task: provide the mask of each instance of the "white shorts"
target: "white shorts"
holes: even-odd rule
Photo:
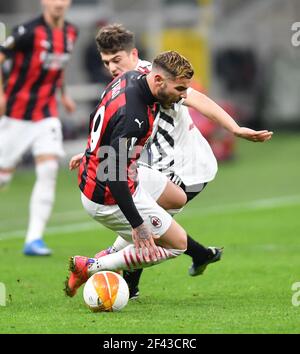
[[[33,156],[49,154],[60,157],[64,156],[62,132],[62,128],[60,120],[53,117],[44,119],[37,122],[23,121],[3,116],[0,120],[0,168],[14,168],[21,159],[25,152],[31,149]]]
[[[142,165],[139,165],[138,170],[138,174],[139,182],[143,189],[145,189],[151,196],[155,201],[157,201],[165,189],[168,181],[168,178],[160,172],[156,170],[149,167],[146,167]]]
[[[132,228],[128,221],[120,209],[118,205],[103,205],[95,203],[87,198],[82,192],[81,194],[81,198],[83,206],[89,215],[94,219],[106,227],[115,232],[126,240],[132,243]],[[154,235],[158,237],[162,236],[169,228],[172,222],[172,218],[164,209],[159,206],[149,194],[139,184],[133,196],[133,200],[137,209],[144,221],[151,229]]]

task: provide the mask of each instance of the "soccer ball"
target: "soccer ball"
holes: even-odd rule
[[[89,278],[84,287],[83,294],[84,300],[86,304],[92,312],[115,311],[119,311],[127,305],[129,297],[129,291],[128,286],[125,280],[118,274],[114,272],[108,271],[102,271],[96,273]]]

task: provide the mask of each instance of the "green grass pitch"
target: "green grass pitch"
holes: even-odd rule
[[[59,176],[57,197],[53,214],[47,229],[46,242],[56,252],[50,258],[28,258],[21,254],[28,213],[28,204],[34,176],[33,171],[18,171],[10,188],[0,194],[0,282],[6,287],[6,306],[0,306],[0,333],[164,333],[300,333],[300,307],[292,305],[292,284],[300,281],[300,150],[299,135],[275,135],[271,141],[262,145],[239,140],[236,160],[220,165],[217,177],[200,196],[190,203],[177,219],[195,239],[206,245],[225,246],[223,261],[209,266],[203,276],[192,278],[186,274],[192,260],[186,255],[145,270],[141,280],[139,300],[130,302],[120,313],[91,313],[84,305],[81,288],[77,297],[70,299],[65,297],[62,290],[67,271],[68,257],[75,254],[92,255],[113,243],[114,235],[89,218],[81,206],[75,175],[62,168]]]

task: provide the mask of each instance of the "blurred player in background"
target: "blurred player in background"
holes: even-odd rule
[[[194,125],[187,108],[181,104],[169,105],[165,103],[161,108],[152,135],[150,150],[151,161],[148,160],[148,154],[144,153],[142,159],[154,169],[160,171],[172,181],[180,186],[186,195],[185,201],[189,201],[202,191],[206,184],[214,178],[217,171],[217,163],[209,145]],[[143,73],[148,73],[151,69],[151,63],[139,59],[134,39],[134,34],[120,25],[108,25],[101,29],[96,37],[96,41],[103,63],[114,78],[129,70],[137,70]],[[266,131],[259,132],[246,128],[240,128],[228,114],[206,96],[194,90],[189,90],[185,102],[221,125],[236,135],[252,141],[265,141],[271,137],[271,133]],[[193,261],[188,273],[193,276],[202,274],[207,265],[220,259],[222,250],[216,247],[207,248],[197,242],[188,235],[186,254],[192,257]],[[148,192],[158,191],[154,197],[159,205],[166,209],[171,209],[165,206],[168,195],[164,190],[165,184],[163,178],[151,179],[152,175],[148,172],[149,168],[142,165],[139,169],[140,182]],[[129,286],[131,298],[137,297],[139,292],[138,285],[142,269],[132,272],[124,271],[123,275]],[[119,236],[114,245],[107,250],[100,252],[98,256],[118,251],[128,244]],[[83,154],[78,154],[71,159],[70,165],[71,169],[77,168]],[[169,210],[174,215],[178,210]]]
[[[27,255],[47,256],[52,252],[43,241],[43,235],[46,224],[50,216],[55,197],[55,189],[58,167],[58,159],[64,154],[62,142],[62,128],[59,120],[56,96],[57,91],[61,91],[61,102],[68,113],[75,111],[75,103],[66,95],[64,83],[64,68],[70,58],[78,33],[76,27],[64,19],[67,10],[71,4],[71,0],[41,0],[43,11],[42,15],[13,29],[12,33],[6,40],[0,48],[0,65],[7,59],[12,59],[12,69],[4,86],[0,75],[0,187],[4,186],[11,181],[16,166],[26,151],[30,149],[35,159],[36,173],[36,180],[32,193],[30,203],[29,223],[23,253]]]

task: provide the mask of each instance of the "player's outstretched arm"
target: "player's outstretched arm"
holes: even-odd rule
[[[184,102],[186,105],[195,109],[208,118],[217,123],[238,137],[255,142],[263,142],[272,138],[273,132],[265,130],[258,131],[244,127],[240,127],[233,118],[216,103],[208,97],[198,91],[191,89],[188,93],[187,97]]]
[[[250,141],[257,142],[264,142],[271,139],[273,132],[271,132],[267,130],[262,130],[258,131],[245,127],[240,127],[233,133],[237,136]]]

